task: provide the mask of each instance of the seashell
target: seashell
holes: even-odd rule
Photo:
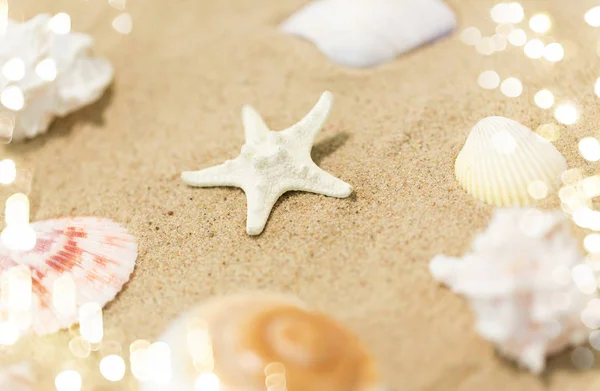
[[[88,303],[94,303],[102,307],[113,299],[129,279],[134,268],[137,256],[136,238],[128,234],[124,228],[111,220],[92,217],[76,217],[37,222],[30,224],[36,235],[35,247],[29,251],[14,251],[5,246],[0,246],[0,271],[2,275],[2,300],[0,300],[0,316],[9,320],[18,319],[29,319],[24,326],[18,325],[22,331],[30,327],[39,335],[50,334],[69,327],[78,322],[79,308]]]
[[[0,390],[5,391],[32,391],[36,390],[36,386],[33,371],[30,364],[26,363],[20,363],[18,364],[14,364],[0,370]]]
[[[450,8],[440,0],[317,0],[310,3],[281,24],[280,28],[284,33],[301,37],[310,41],[331,60],[343,66],[358,68],[371,67],[392,60],[397,56],[448,34],[456,27],[456,18]]]
[[[12,141],[20,141],[45,133],[55,116],[64,116],[98,100],[111,82],[113,77],[113,68],[107,60],[90,56],[93,39],[88,35],[76,33],[56,34],[51,27],[51,19],[49,15],[41,14],[28,21],[20,23],[9,20],[7,24],[4,39],[0,40],[0,66],[3,70],[0,80],[0,91],[3,91],[0,108],[0,117],[8,118],[13,126]],[[13,64],[13,69],[4,69],[8,64]],[[6,125],[1,131],[6,134]],[[3,134],[10,141],[10,135]]]
[[[330,318],[310,308],[295,297],[260,292],[213,298],[176,320],[161,337],[171,348],[173,374],[168,385],[154,382],[142,383],[142,391],[175,390],[194,390],[194,383],[205,373],[210,373],[219,379],[221,391],[301,390],[322,391],[370,391],[381,390],[374,362],[359,340],[348,330]],[[199,333],[205,335],[203,344],[191,336]]]
[[[544,198],[549,192],[557,189],[561,182],[560,176],[567,168],[566,160],[550,142],[516,121],[502,117],[488,117],[478,122],[470,133],[464,146],[456,159],[455,170],[456,177],[463,189],[476,198],[486,203],[497,206],[519,206],[528,204],[534,198]]]
[[[507,209],[496,209],[486,231],[474,237],[471,251],[459,259],[440,254],[432,259],[429,268],[434,278],[449,286],[454,292],[465,296],[475,314],[477,331],[482,337],[495,343],[502,354],[513,359],[536,374],[544,370],[546,357],[557,353],[571,345],[576,345],[585,342],[589,329],[582,322],[589,305],[596,302],[596,281],[591,267],[581,263],[583,259],[578,242],[571,234],[569,221],[561,211],[547,212],[532,208],[528,209],[511,208]],[[597,319],[600,312],[596,311],[594,315]]]

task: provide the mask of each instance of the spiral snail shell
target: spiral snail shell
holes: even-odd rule
[[[381,389],[373,360],[356,336],[332,319],[309,308],[299,299],[285,295],[258,292],[213,298],[179,318],[166,330],[161,339],[170,345],[172,360],[172,376],[169,384],[147,384],[143,391],[174,390],[198,390],[199,376],[207,372],[219,380],[219,391],[377,391]]]

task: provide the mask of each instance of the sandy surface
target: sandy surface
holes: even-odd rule
[[[485,226],[492,209],[463,193],[453,177],[453,162],[473,124],[488,115],[505,115],[533,128],[553,120],[551,111],[543,111],[532,104],[535,91],[550,87],[559,100],[574,100],[582,110],[582,119],[576,125],[564,128],[556,144],[572,168],[586,165],[577,152],[577,139],[596,133],[600,115],[593,87],[600,72],[595,48],[599,32],[584,24],[583,15],[597,1],[523,0],[527,15],[546,10],[554,17],[553,35],[562,42],[568,41],[566,60],[556,65],[528,59],[518,47],[484,58],[454,36],[367,71],[345,70],[325,59],[311,43],[277,33],[277,24],[304,4],[304,0],[224,0],[128,1],[127,11],[133,15],[133,33],[123,37],[110,26],[118,12],[102,0],[12,0],[11,16],[21,20],[42,11],[71,13],[74,30],[92,34],[97,39],[96,52],[110,58],[116,69],[116,80],[109,94],[96,104],[72,116],[55,122],[49,134],[26,144],[2,149],[2,154],[33,170],[32,217],[36,220],[68,215],[99,215],[120,221],[139,237],[140,255],[132,280],[105,312],[106,337],[126,345],[138,338],[154,339],[177,314],[213,294],[260,288],[292,292],[350,326],[367,342],[381,364],[386,383],[395,391],[593,390],[600,386],[598,371],[576,372],[567,354],[552,360],[546,376],[539,378],[521,371],[497,356],[492,346],[475,335],[472,316],[464,301],[435,283],[427,270],[429,260],[441,251],[456,256],[468,249],[472,235]],[[276,205],[264,233],[256,239],[245,235],[245,195],[238,189],[198,189],[185,186],[178,178],[179,171],[206,167],[235,156],[244,140],[239,109],[246,103],[254,105],[273,129],[282,129],[297,121],[311,108],[325,88],[333,92],[336,99],[332,115],[313,150],[314,160],[324,169],[355,186],[354,196],[343,200],[303,193],[286,194]],[[46,391],[55,373],[71,364],[85,372],[85,390],[126,390],[126,381],[113,385],[101,380],[93,358],[61,364],[71,357],[66,346],[71,334],[64,334],[18,344],[18,352],[3,354],[4,362],[35,355]],[[473,25],[492,35],[494,26],[488,15],[492,0],[448,0],[458,15],[460,29]],[[488,68],[522,80],[526,89],[519,99],[507,99],[498,91],[484,91],[476,85],[477,75]],[[558,207],[555,194],[541,204],[546,207]]]

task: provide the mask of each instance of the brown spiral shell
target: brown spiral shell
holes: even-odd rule
[[[344,327],[329,317],[309,308],[301,301],[291,296],[259,292],[213,298],[182,317],[171,326],[162,339],[171,345],[174,367],[174,381],[171,385],[187,389],[198,375],[198,367],[194,363],[193,355],[185,336],[191,325],[204,324],[209,333],[214,365],[211,370],[220,378],[221,391],[255,391],[275,390],[300,391],[373,391],[380,390],[378,377],[373,360],[357,337]],[[277,377],[284,377],[285,386],[269,388],[265,368],[272,363],[277,363],[276,367],[285,367],[285,374],[278,374]]]

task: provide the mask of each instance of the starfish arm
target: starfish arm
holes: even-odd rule
[[[304,191],[328,196],[338,198],[346,198],[352,193],[353,189],[351,185],[332,175],[315,165],[307,172],[306,180],[299,181],[293,186],[295,190]]]
[[[246,230],[249,235],[259,235],[263,231],[272,209],[277,200],[284,192],[284,190],[270,189],[261,185],[257,185],[250,188],[244,188],[247,200],[247,219]]]
[[[333,101],[333,96],[331,92],[325,91],[321,96],[318,102],[308,114],[296,124],[284,131],[285,134],[295,139],[302,140],[304,144],[311,148],[315,138],[324,125],[328,117],[332,107]]]
[[[192,171],[182,172],[181,177],[186,184],[197,187],[211,187],[224,186],[241,187],[243,183],[244,173],[243,166],[236,160],[231,160],[222,164],[197,171]]]
[[[258,144],[264,140],[267,136],[269,130],[267,126],[262,118],[258,112],[250,106],[246,105],[242,109],[242,119],[245,135],[245,140],[247,144]]]

